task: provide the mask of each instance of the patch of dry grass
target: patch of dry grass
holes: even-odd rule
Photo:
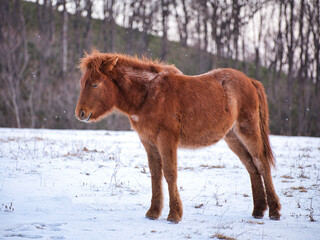
[[[307,189],[305,187],[301,186],[297,187],[291,187],[290,189],[294,190],[298,190],[300,192],[307,192]]]
[[[194,171],[194,167],[180,167],[178,168],[179,172],[181,170],[189,170]]]
[[[233,240],[237,240],[235,238],[224,235],[224,234],[217,233],[210,237],[210,238],[214,239],[218,239]]]
[[[295,181],[282,180],[281,182],[284,183],[294,183]]]
[[[203,164],[201,165],[200,166],[200,167],[205,168],[211,169],[218,168],[227,168],[223,165],[211,165]]]
[[[266,224],[262,221],[255,221],[249,220],[245,222],[251,224],[256,224],[261,225]]]
[[[41,137],[34,137],[33,140],[38,141],[43,141],[45,139]]]
[[[194,206],[194,208],[201,208],[205,205],[204,204],[201,204]]]
[[[293,177],[287,174],[288,175],[284,175],[280,177],[282,178],[289,179],[295,179]]]
[[[288,191],[285,191],[283,194],[284,196],[289,197],[293,197],[292,192]]]

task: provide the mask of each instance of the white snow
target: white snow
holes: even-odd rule
[[[184,207],[184,215],[180,224],[171,224],[165,220],[169,212],[167,186],[163,180],[165,197],[163,213],[158,220],[149,220],[144,217],[151,201],[151,183],[146,154],[136,132],[85,131],[17,129],[0,129],[0,239],[160,239],[210,239],[217,235],[238,239],[320,239],[320,138],[271,136],[271,143],[277,159],[277,169],[273,170],[274,183],[282,204],[282,217],[280,221],[273,221],[268,218],[268,211],[260,221],[251,216],[253,206],[249,175],[239,160],[228,148],[224,140],[211,147],[198,150],[179,150],[178,155],[179,174],[178,185]]]

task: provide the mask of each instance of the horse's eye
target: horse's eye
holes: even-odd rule
[[[98,84],[93,84],[92,87],[94,88],[96,88],[100,85]]]

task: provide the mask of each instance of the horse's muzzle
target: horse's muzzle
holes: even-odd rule
[[[87,116],[85,111],[84,110],[80,110],[78,115],[77,117],[80,121],[85,122],[89,122],[92,115],[92,113],[91,113]]]

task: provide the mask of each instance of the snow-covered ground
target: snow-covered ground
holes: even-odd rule
[[[169,211],[167,185],[163,180],[165,191],[164,207],[161,217],[157,220],[149,220],[144,217],[149,207],[151,196],[151,181],[145,152],[135,132],[84,131],[16,129],[0,129],[0,239],[151,239],[210,239],[226,237],[225,239],[320,239],[320,138],[271,136],[271,142],[277,161],[277,169],[273,171],[274,183],[282,204],[282,217],[280,221],[273,221],[268,218],[268,212],[262,220],[254,219],[251,215],[253,205],[249,176],[239,160],[228,148],[224,140],[211,147],[198,150],[179,150],[178,155],[179,174],[178,185],[184,207],[183,220],[178,224],[171,224],[165,220]]]

